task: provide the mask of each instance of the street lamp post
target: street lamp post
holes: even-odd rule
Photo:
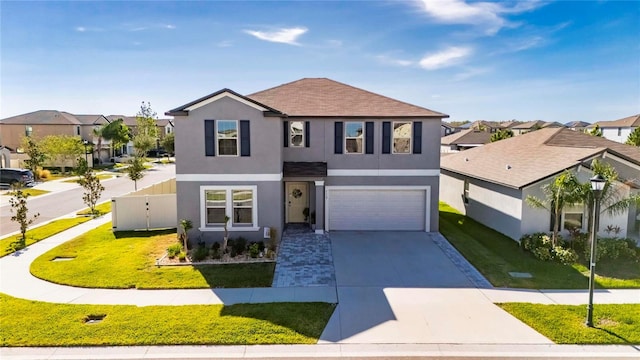
[[[599,227],[600,203],[600,198],[605,185],[606,181],[599,173],[590,179],[591,187],[594,198],[593,217],[590,239],[591,244],[590,259],[589,298],[587,310],[588,310],[586,324],[589,327],[593,327],[593,299],[594,283],[596,260],[596,253],[597,231]]]
[[[88,153],[87,149],[89,142],[87,140],[83,140],[84,149],[85,155],[85,160],[88,166]]]

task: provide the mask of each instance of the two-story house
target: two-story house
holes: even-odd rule
[[[640,127],[640,114],[636,114],[625,118],[611,121],[600,121],[588,126],[587,129],[590,130],[597,126],[601,129],[603,137],[607,139],[621,143],[625,143],[628,139],[630,134],[634,131],[635,128]]]
[[[226,215],[229,219],[227,227],[231,237],[242,236],[251,240],[262,240],[265,227],[275,228],[279,235],[287,223],[316,222],[316,232],[339,230],[401,230],[438,231],[439,144],[441,119],[447,115],[376,94],[325,78],[306,78],[245,96],[226,88],[169,111],[165,114],[174,116],[178,218],[194,221],[194,231],[202,240],[217,241],[221,239]]]

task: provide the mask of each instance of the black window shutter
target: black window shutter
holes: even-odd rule
[[[250,120],[240,120],[240,156],[250,156]]]
[[[413,124],[412,134],[413,136],[412,143],[413,141],[413,153],[416,154],[421,154],[422,140],[422,122],[418,121],[414,121]]]
[[[284,147],[288,147],[289,143],[289,123],[288,121],[284,121],[283,124],[283,145]]]
[[[335,132],[334,153],[337,154],[342,154],[343,152],[343,122],[335,122]]]
[[[205,120],[205,130],[204,128],[205,136],[205,156],[215,156],[215,120]]]
[[[310,147],[310,123],[309,121],[305,121],[304,126],[304,131],[305,147]]]
[[[373,154],[374,152],[374,123],[372,122],[366,122],[365,125],[365,153],[368,154]]]
[[[382,153],[385,154],[390,154],[391,152],[391,122],[383,122],[382,141]]]

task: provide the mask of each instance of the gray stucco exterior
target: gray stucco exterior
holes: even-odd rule
[[[279,237],[287,221],[286,201],[287,197],[286,183],[291,182],[305,182],[308,186],[308,207],[315,213],[316,231],[325,231],[325,196],[327,187],[336,186],[381,187],[397,189],[408,186],[428,188],[431,196],[427,205],[428,220],[425,229],[431,231],[438,231],[438,218],[439,170],[440,164],[439,149],[441,117],[404,117],[399,119],[368,117],[287,117],[282,114],[277,114],[232,92],[228,94],[222,92],[212,101],[206,100],[179,114],[174,120],[177,185],[177,200],[178,218],[192,220],[194,227],[190,234],[192,241],[202,240],[209,242],[222,240],[223,232],[222,227],[206,225],[203,203],[203,189],[231,187],[253,189],[257,210],[257,226],[230,226],[229,237],[243,236],[251,241],[263,240],[264,227],[275,228]],[[205,150],[207,140],[204,123],[208,120],[229,120],[248,121],[250,130],[250,156],[207,156]],[[421,153],[397,154],[382,154],[383,123],[392,121],[421,122]],[[335,154],[335,122],[373,122],[373,154]],[[327,174],[323,176],[289,177],[283,174],[283,162],[326,162]],[[300,121],[307,123],[308,147],[284,146],[285,134],[285,122]]]

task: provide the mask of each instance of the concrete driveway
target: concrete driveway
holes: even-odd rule
[[[511,344],[515,343],[548,344],[552,342],[493,304],[474,284],[465,273],[463,264],[453,262],[437,244],[442,238],[439,233],[409,232],[331,232],[329,236],[331,240],[337,287],[338,306],[320,339],[320,343],[403,343],[407,344],[444,343]]]

